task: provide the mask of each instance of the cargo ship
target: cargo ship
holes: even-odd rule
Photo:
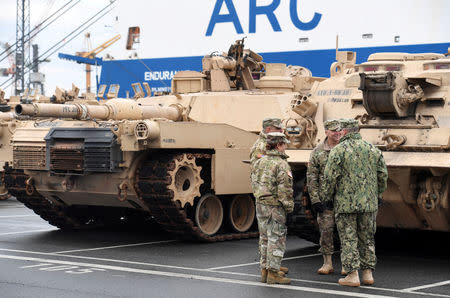
[[[443,0],[419,0],[399,1],[379,0],[375,2],[352,0],[337,1],[283,0],[209,0],[187,1],[178,0],[158,1],[118,1],[114,13],[114,27],[123,36],[126,43],[126,50],[121,46],[119,51],[111,53],[116,59],[104,59],[99,83],[108,87],[112,85],[119,86],[118,97],[132,97],[134,93],[131,84],[147,82],[153,92],[169,92],[173,75],[180,70],[201,70],[201,58],[206,54],[213,54],[218,50],[222,50],[235,40],[245,38],[245,46],[261,53],[265,62],[281,62],[290,65],[299,65],[309,68],[314,76],[329,77],[331,63],[335,60],[336,40],[337,35],[339,50],[356,51],[357,63],[367,60],[369,55],[376,52],[447,53],[450,46],[450,18],[446,15],[450,10],[450,2]]]

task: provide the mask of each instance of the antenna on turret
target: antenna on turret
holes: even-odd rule
[[[338,59],[338,35],[336,35],[336,52],[335,56],[336,58],[336,62]]]

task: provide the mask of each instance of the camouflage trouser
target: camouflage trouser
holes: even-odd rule
[[[260,263],[261,268],[265,268],[275,270],[279,270],[284,253],[285,252],[287,228],[285,224],[286,222],[286,213],[283,207],[266,205],[260,203],[256,203],[256,214],[260,236],[259,241]]]
[[[323,213],[319,213],[317,217],[317,221],[319,226],[320,232],[320,247],[319,251],[325,255],[332,255],[334,250],[334,238],[333,240],[334,232],[334,226],[335,222],[334,217],[334,211],[332,210],[325,209]]]
[[[368,212],[364,213],[346,213],[336,214],[336,223],[341,243],[341,261],[345,271],[350,272],[361,269],[375,269],[376,261],[374,236],[376,231],[376,212]]]

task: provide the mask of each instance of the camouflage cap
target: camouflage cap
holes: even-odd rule
[[[277,128],[282,129],[282,126],[281,119],[277,118],[265,118],[262,123],[262,125],[264,129],[270,126],[276,127]]]
[[[287,144],[291,142],[286,138],[286,137],[284,133],[278,132],[271,132],[267,134],[267,143],[270,144],[286,143]]]
[[[350,129],[359,128],[359,125],[357,120],[353,119],[340,119],[340,123],[341,129]]]
[[[325,130],[336,131],[340,131],[341,129],[341,124],[339,120],[335,119],[331,120],[328,120],[324,122],[324,126]]]

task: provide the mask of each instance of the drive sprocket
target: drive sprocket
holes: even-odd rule
[[[187,202],[192,206],[194,205],[194,197],[200,197],[200,187],[204,182],[200,175],[202,168],[196,164],[195,158],[192,154],[186,153],[180,155],[174,160],[175,164],[173,170],[169,170],[168,173],[171,178],[171,183],[166,187],[173,191],[174,196],[174,200],[179,201],[183,208]]]

